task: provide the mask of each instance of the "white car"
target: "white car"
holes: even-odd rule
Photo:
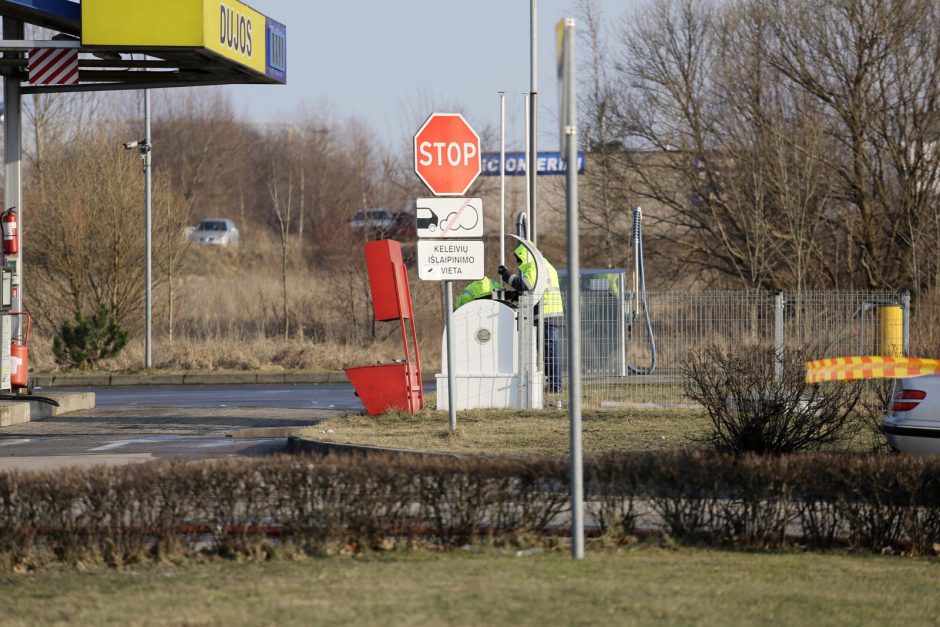
[[[907,453],[929,455],[940,454],[940,375],[928,375],[918,377],[896,380],[889,411],[882,423],[882,429],[891,447],[896,450]]]
[[[239,232],[232,220],[223,218],[210,218],[201,221],[189,236],[189,240],[194,243],[199,245],[216,246],[237,246],[239,239]]]

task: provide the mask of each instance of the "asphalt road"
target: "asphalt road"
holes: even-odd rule
[[[69,466],[140,463],[162,459],[207,459],[237,456],[264,456],[285,451],[288,433],[318,422],[336,412],[362,410],[362,405],[350,385],[297,385],[239,385],[107,387],[75,388],[71,391],[93,391],[96,395],[96,408],[0,430],[0,469],[45,470]]]
[[[269,385],[197,385],[175,386],[136,386],[130,387],[118,386],[75,388],[53,388],[57,391],[90,391],[96,393],[96,407],[138,406],[203,408],[216,407],[253,407],[276,408],[360,410],[363,406],[350,385],[337,385],[273,384]],[[42,389],[37,387],[36,394],[42,394]]]

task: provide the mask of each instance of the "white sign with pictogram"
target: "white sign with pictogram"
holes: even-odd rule
[[[483,236],[483,203],[481,198],[417,198],[416,205],[417,234],[419,238],[474,238]]]
[[[484,245],[482,241],[470,240],[423,240],[417,242],[417,262],[419,279],[430,281],[477,280],[483,278],[485,274],[484,259]]]

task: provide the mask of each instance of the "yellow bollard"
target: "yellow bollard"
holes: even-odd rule
[[[879,320],[878,355],[892,357],[903,357],[903,311],[901,306],[883,306],[878,308]]]

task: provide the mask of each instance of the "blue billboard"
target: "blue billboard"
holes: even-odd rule
[[[266,61],[266,75],[280,83],[286,83],[287,61],[286,25],[267,17],[266,24],[266,46],[267,50]]]
[[[557,152],[539,152],[536,164],[536,171],[538,176],[564,175],[567,169],[566,160]],[[506,152],[505,172],[506,176],[523,176],[526,172],[526,156],[524,152]],[[500,152],[486,152],[481,155],[482,176],[498,176],[500,172]],[[578,174],[584,174],[586,170],[585,163],[585,156],[584,152],[578,152]]]

